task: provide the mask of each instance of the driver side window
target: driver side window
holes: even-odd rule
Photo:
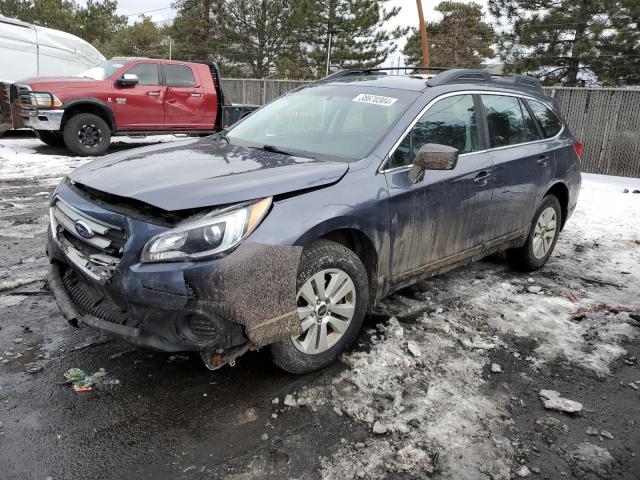
[[[468,153],[478,150],[478,131],[475,105],[472,95],[458,95],[439,100],[430,107],[406,136],[396,150],[390,157],[386,168],[394,168],[411,165],[416,154],[422,145],[429,143],[435,143],[450,146],[458,149],[460,153]]]

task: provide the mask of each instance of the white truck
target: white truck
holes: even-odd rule
[[[50,76],[68,76],[78,74],[105,61],[103,55],[89,43],[73,35],[60,31],[44,27],[37,26],[15,19],[8,18],[0,15],[0,135],[12,126],[11,121],[11,103],[9,85],[15,81],[27,78]]]

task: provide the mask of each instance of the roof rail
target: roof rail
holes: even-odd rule
[[[442,85],[456,83],[477,83],[498,85],[518,89],[531,90],[542,93],[542,88],[538,79],[534,77],[517,74],[491,74],[487,69],[450,69],[442,72],[427,81],[427,85],[432,86]]]
[[[386,75],[388,71],[410,71],[414,72],[418,71],[422,72],[426,71],[441,72],[449,70],[445,68],[435,67],[419,67],[407,66],[405,67],[382,67],[358,69],[345,69],[333,73],[320,79],[319,81],[333,80],[338,78],[350,76],[379,75]]]
[[[421,72],[439,72],[425,83],[429,86],[433,86],[457,83],[488,84],[498,85],[517,89],[534,91],[539,93],[543,92],[539,80],[534,77],[517,74],[491,74],[487,69],[452,69],[436,67],[386,67],[362,69],[347,69],[335,72],[319,80],[320,81],[326,81],[351,76],[382,75],[386,75],[388,71],[412,71],[412,73]]]

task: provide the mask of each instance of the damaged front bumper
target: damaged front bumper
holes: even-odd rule
[[[52,220],[48,235],[47,252],[52,265],[49,283],[64,317],[75,325],[82,323],[105,333],[117,336],[134,344],[165,351],[199,351],[209,368],[217,368],[249,349],[267,345],[301,333],[296,304],[296,277],[302,247],[267,245],[246,241],[229,254],[212,260],[197,262],[174,262],[146,264],[138,262],[142,244],[162,228],[104,210],[73,195],[66,195],[66,200],[55,196],[52,202]],[[92,253],[83,248],[83,240],[68,230],[79,222],[92,227],[110,225],[126,234],[117,253]],[[92,240],[119,238],[113,230],[107,230]],[[63,215],[55,216],[55,205],[67,207]],[[56,198],[65,202],[57,205]]]

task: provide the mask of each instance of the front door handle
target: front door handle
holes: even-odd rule
[[[150,96],[160,96],[160,91],[149,91],[147,94]]]
[[[549,161],[549,156],[543,154],[538,157],[537,161],[536,161],[539,166],[544,167],[548,165]]]
[[[203,95],[200,93],[196,92],[192,92],[191,95],[191,97],[200,97]]]
[[[474,183],[480,186],[484,186],[487,185],[489,179],[492,175],[491,173],[486,171],[482,171],[475,176],[473,180]]]

